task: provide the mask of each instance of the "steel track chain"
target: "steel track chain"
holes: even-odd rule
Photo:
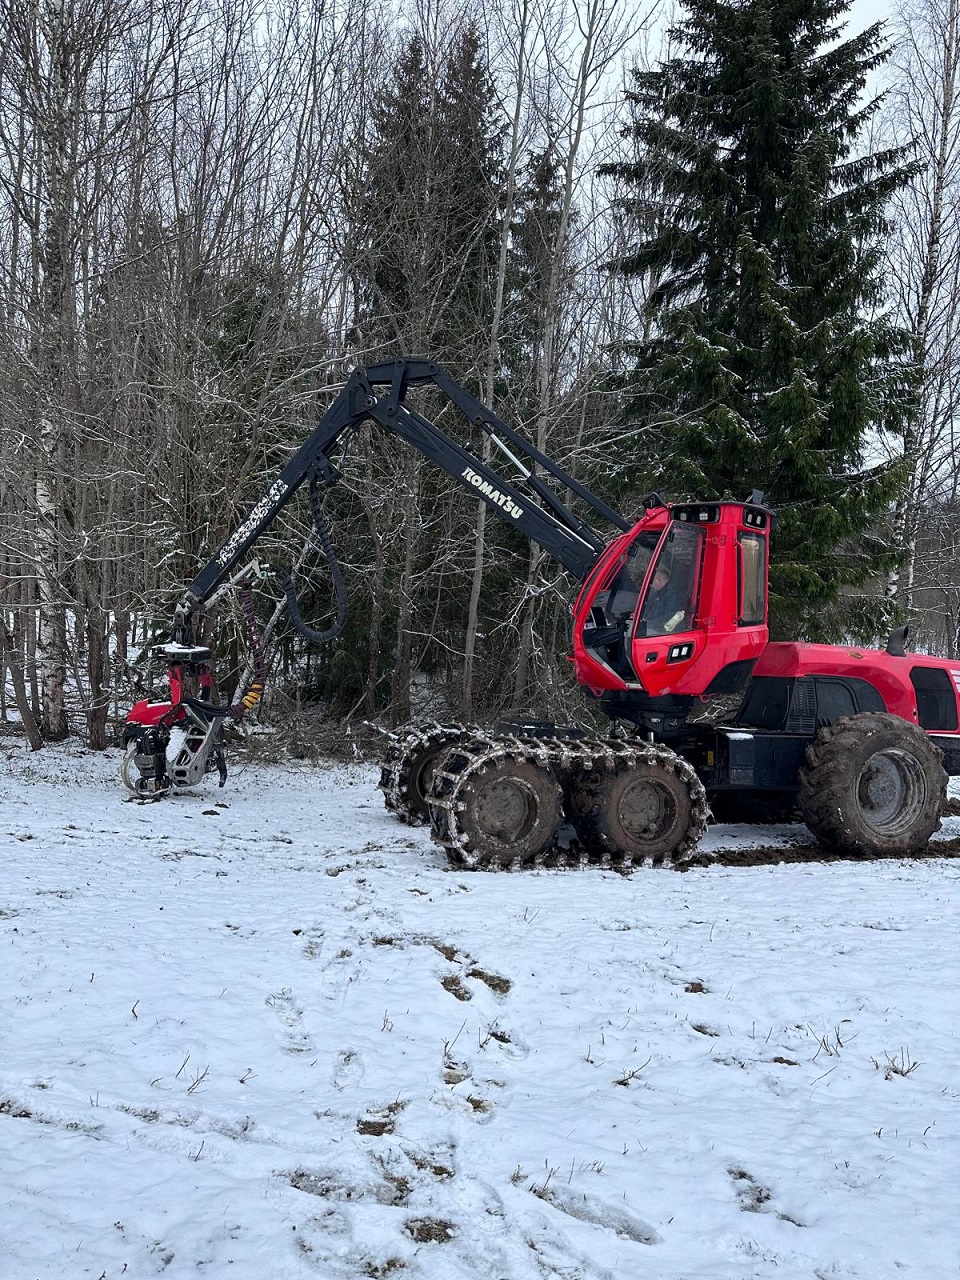
[[[452,863],[464,869],[515,870],[531,867],[596,867],[626,872],[636,865],[653,864],[654,858],[637,859],[627,850],[612,848],[590,853],[578,839],[562,845],[559,826],[551,842],[529,860],[487,861],[470,848],[457,816],[466,808],[465,792],[471,781],[482,773],[485,766],[498,758],[528,761],[552,772],[567,795],[577,776],[600,770],[612,772],[647,765],[673,773],[686,788],[691,798],[691,816],[684,836],[666,860],[677,864],[695,849],[710,817],[706,793],[691,764],[668,748],[660,745],[611,739],[536,738],[497,736],[474,729],[446,754],[435,771],[428,800],[433,838],[444,848]]]
[[[420,754],[446,742],[451,744],[473,732],[473,727],[430,719],[407,724],[390,735],[391,741],[381,766],[381,775],[378,787],[383,793],[385,807],[407,825],[418,826],[429,822],[429,817],[419,802],[420,798],[415,793],[415,779],[411,777],[411,769]]]
[[[669,747],[660,744],[623,740],[597,740],[581,744],[585,749],[567,764],[569,771],[565,780],[568,789],[578,772],[582,775],[598,769],[619,772],[646,766],[674,775],[687,792],[691,803],[690,817],[682,837],[670,852],[656,858],[648,856],[639,858],[623,849],[615,848],[590,855],[603,866],[608,853],[617,869],[628,870],[632,865],[653,866],[665,863],[677,865],[696,849],[709,821],[710,809],[705,790],[692,765]]]
[[[433,837],[445,850],[451,862],[464,869],[518,870],[524,864],[519,857],[508,862],[486,862],[470,847],[457,817],[466,809],[463,791],[487,764],[500,759],[531,762],[543,770],[551,769],[551,759],[540,740],[494,735],[481,731],[461,739],[443,758],[435,771],[428,799]]]

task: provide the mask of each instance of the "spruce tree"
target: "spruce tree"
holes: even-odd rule
[[[819,638],[875,634],[885,623],[882,599],[850,592],[893,564],[898,552],[879,533],[902,479],[898,466],[878,461],[877,433],[902,431],[914,405],[906,336],[884,315],[883,250],[886,202],[912,171],[904,149],[867,151],[862,138],[881,100],[863,98],[867,78],[888,56],[879,24],[840,42],[848,0],[687,0],[687,16],[672,32],[678,52],[650,72],[636,73],[632,94],[634,159],[613,167],[628,195],[626,206],[635,241],[618,269],[645,280],[649,299],[645,336],[634,345],[628,414],[638,425],[645,480],[677,497],[741,497],[760,487],[779,513],[771,572],[771,616],[774,635]]]
[[[433,66],[419,34],[411,35],[403,48],[392,80],[373,102],[371,138],[364,158],[365,184],[357,219],[366,242],[360,261],[361,333],[365,344],[393,343],[396,349],[430,355],[466,375],[485,349],[492,303],[501,207],[502,127],[497,123],[495,94],[476,27],[468,22],[454,35],[439,67]]]
[[[551,291],[551,276],[558,269],[557,254],[566,255],[567,246],[558,244],[562,213],[562,176],[553,145],[531,153],[521,172],[511,233],[508,283],[510,294],[502,345],[505,357],[505,371],[510,384],[503,391],[514,403],[517,417],[525,419],[536,413],[537,395],[548,331],[559,327],[562,317]],[[556,291],[563,298],[570,286],[572,273],[566,258],[559,263],[560,279]]]
[[[355,221],[361,246],[354,272],[357,286],[356,345],[368,362],[402,354],[436,359],[476,391],[488,348],[503,201],[501,178],[503,129],[497,121],[496,100],[478,29],[467,21],[444,33],[444,48],[430,48],[418,32],[404,39],[394,72],[373,102]],[[410,717],[410,686],[415,672],[427,675],[436,688],[445,678],[453,689],[462,682],[456,669],[468,603],[461,586],[472,565],[474,502],[409,446],[377,430],[370,440],[364,491],[390,495],[390,502],[378,501],[369,555],[360,557],[377,567],[368,584],[376,625],[355,637],[360,652],[367,644],[367,706],[372,712],[389,675],[389,712],[400,720]],[[409,398],[431,419],[445,412],[446,400],[426,389]],[[453,433],[470,429],[455,414],[443,420]]]
[[[449,297],[437,338],[445,359],[467,372],[470,363],[479,366],[488,346],[503,209],[503,148],[505,131],[479,32],[472,23],[467,23],[454,41],[446,59],[438,97],[438,155],[442,176],[440,184],[445,198],[438,250],[449,286]]]

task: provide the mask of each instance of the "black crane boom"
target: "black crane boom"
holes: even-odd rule
[[[592,509],[599,517],[625,532],[630,526],[620,515],[532,445],[455,380],[439,363],[420,359],[406,358],[355,370],[306,441],[298,448],[254,507],[193,580],[177,610],[181,621],[208,601],[308,478],[336,478],[331,456],[350,433],[367,420],[406,441],[558,561],[579,581],[589,575],[606,541],[576,515],[534,469],[538,467]],[[510,460],[533,498],[497,473],[491,466],[406,402],[407,389],[432,384],[476,426],[487,434],[497,449]]]

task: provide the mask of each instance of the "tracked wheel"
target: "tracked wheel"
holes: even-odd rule
[[[695,847],[705,830],[709,813],[705,791],[693,768],[668,748],[650,746],[618,751],[612,761],[608,759],[583,768],[568,787],[567,800],[568,815],[587,851],[594,856],[610,855],[629,861],[660,863],[679,861]]]
[[[431,721],[409,726],[397,735],[388,750],[381,768],[380,786],[386,808],[402,821],[414,826],[427,823],[430,819],[427,798],[438,761],[458,742],[467,738],[476,731],[464,726]]]
[[[921,728],[896,716],[884,713],[863,713],[821,728],[807,752],[807,766],[801,770],[798,806],[805,822],[821,842],[831,848],[867,855],[904,855],[923,851],[940,824],[940,816],[946,794],[947,776],[942,763],[942,754]]]
[[[450,750],[435,773],[429,801],[433,835],[456,864],[475,869],[499,869],[527,864],[538,859],[554,844],[562,816],[562,793],[546,752],[516,740],[489,740]]]

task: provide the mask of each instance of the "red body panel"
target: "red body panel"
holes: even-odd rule
[[[153,701],[141,700],[133,705],[126,718],[128,724],[151,726],[157,724],[172,712],[177,705],[168,701]],[[178,720],[185,714],[180,706]]]
[[[851,646],[847,647],[793,642],[774,642],[768,644],[754,671],[755,676],[794,678],[818,675],[864,679],[876,689],[883,699],[887,711],[911,722],[918,723],[917,697],[910,673],[918,667],[945,671],[950,677],[955,697],[960,689],[960,660],[949,660],[912,653],[892,655],[882,650]]]
[[[212,673],[208,662],[184,663],[175,660],[167,667],[167,677],[170,694],[170,701],[159,701],[141,700],[134,704],[127,716],[126,724],[137,726],[153,726],[166,719],[169,725],[183,719],[186,714],[181,704],[185,691],[185,671],[198,679],[201,696],[209,699],[212,686]]]

